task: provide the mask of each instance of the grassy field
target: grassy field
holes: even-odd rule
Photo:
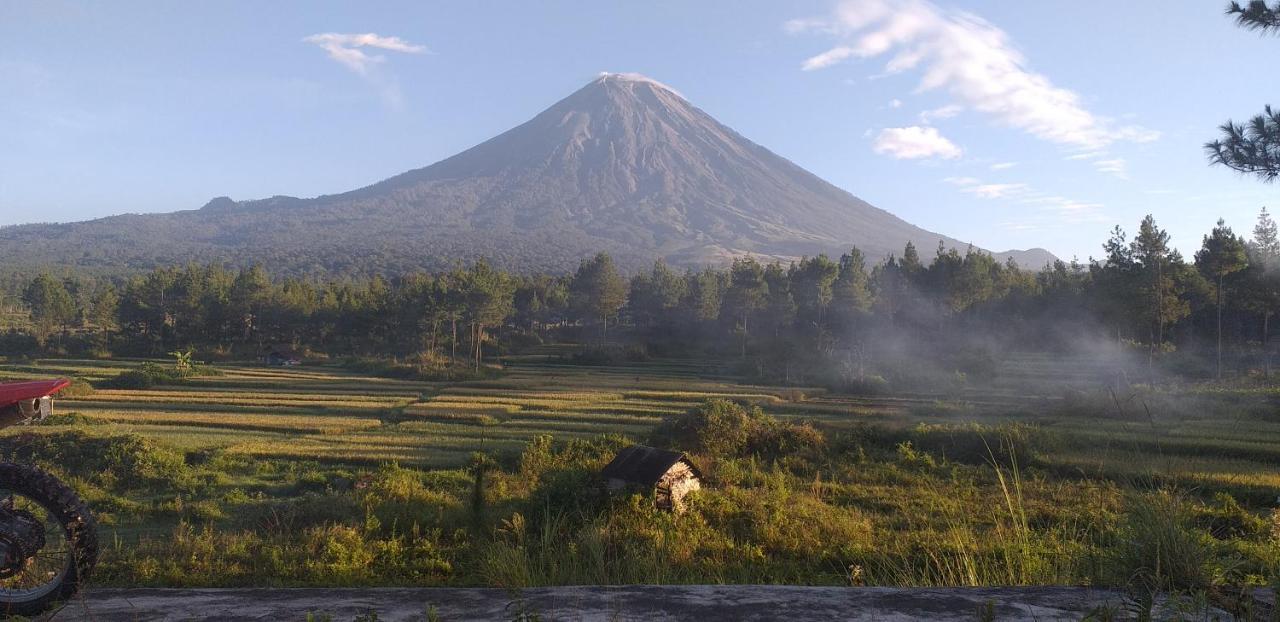
[[[145,390],[100,390],[58,402],[61,417],[51,425],[7,429],[0,436],[51,439],[33,454],[72,481],[101,513],[109,547],[101,576],[107,583],[177,585],[263,584],[459,584],[520,585],[574,582],[740,582],[918,584],[957,585],[1106,582],[1129,523],[1150,503],[1174,503],[1196,539],[1223,560],[1241,558],[1241,565],[1206,561],[1194,574],[1235,573],[1221,582],[1275,582],[1280,525],[1271,526],[1280,486],[1280,385],[1257,382],[1246,385],[1102,389],[1107,372],[1086,360],[1024,355],[1004,361],[993,384],[923,394],[835,395],[816,388],[745,385],[713,361],[671,360],[593,367],[566,364],[552,353],[512,357],[497,378],[459,383],[427,383],[362,376],[336,367],[267,368],[251,365],[218,365],[218,374]],[[756,406],[782,422],[809,422],[827,437],[827,448],[805,459],[748,455],[711,458],[712,489],[684,524],[620,505],[611,514],[533,518],[555,495],[546,466],[562,458],[530,458],[530,440],[549,434],[559,443],[614,434],[642,440],[662,421],[718,398]],[[0,365],[0,377],[65,376],[100,383],[138,365],[137,361],[41,360]],[[599,568],[581,560],[559,564],[535,555],[533,541],[569,540],[575,556],[601,546]],[[131,456],[122,462],[81,461],[75,444],[129,435],[146,445],[111,445],[106,454]],[[480,484],[468,466],[477,451],[496,457],[504,469]],[[1009,434],[1032,441],[1018,448],[1029,455],[1002,457]],[[589,466],[607,458],[607,443],[575,459]],[[211,556],[207,566],[189,561],[197,555]]]

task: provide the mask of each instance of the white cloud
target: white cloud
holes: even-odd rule
[[[955,104],[950,104],[938,108],[921,112],[919,116],[921,122],[925,124],[929,124],[936,119],[946,119],[954,117],[963,111],[963,107]]]
[[[1051,212],[1055,220],[1071,224],[1084,223],[1105,222],[1109,220],[1101,211],[1105,205],[1100,203],[1075,200],[1060,196],[1038,196],[1029,199],[1025,202],[1032,204],[1039,205],[1041,210]]]
[[[1116,158],[1117,159],[1098,160],[1093,163],[1096,169],[1100,172],[1110,174],[1122,179],[1128,179],[1127,170],[1127,163],[1124,159]]]
[[[378,66],[386,61],[386,57],[379,54],[368,54],[363,48],[368,48],[413,54],[429,53],[425,46],[411,43],[394,36],[384,36],[373,33],[353,34],[331,33],[321,33],[305,37],[302,41],[314,44],[323,49],[330,58],[358,74],[374,87],[387,105],[394,109],[401,109],[404,105],[403,96],[399,84],[394,75],[384,70],[377,70]]]
[[[1017,204],[1034,206],[1037,211],[1048,213],[1055,224],[1067,223],[1071,224],[1101,222],[1106,221],[1107,217],[1102,212],[1104,205],[1100,203],[1080,201],[1060,196],[1046,194],[1036,190],[1028,184],[1019,183],[999,184],[990,184],[974,177],[946,177],[941,181],[958,187],[960,191],[982,199],[995,200],[1010,200]]]
[[[1019,183],[1012,183],[1010,184],[983,184],[966,187],[961,190],[979,198],[990,199],[994,199],[1007,198],[1011,196],[1025,193],[1028,189],[1027,185]]]
[[[889,107],[895,109],[899,108],[904,104],[900,99],[894,98],[889,103]]]
[[[305,37],[302,41],[314,44],[324,50],[330,58],[361,75],[366,75],[372,66],[386,61],[384,56],[367,54],[362,48],[373,48],[404,53],[423,53],[428,51],[425,46],[410,43],[394,36],[382,36],[375,33],[352,34],[330,33],[321,33]]]
[[[808,71],[821,69],[852,58],[870,58],[891,53],[884,70],[890,74],[916,70],[922,73],[918,91],[944,90],[964,106],[991,116],[999,122],[1050,142],[1077,147],[1098,148],[1119,140],[1143,142],[1156,139],[1158,133],[1143,128],[1118,127],[1086,110],[1078,94],[1054,85],[1047,77],[1032,70],[1004,31],[970,12],[944,10],[926,0],[841,0],[831,18],[794,20],[787,25],[788,32],[820,32],[840,37],[841,44],[804,61],[801,68]]]
[[[1065,157],[1066,160],[1088,160],[1100,157],[1105,156],[1105,153],[1100,151],[1088,151],[1086,152],[1076,153]]]
[[[1007,170],[1015,167],[1019,164],[1016,162],[1003,162],[990,165],[989,170],[996,171]]]
[[[962,149],[940,134],[936,128],[911,126],[900,128],[885,128],[877,136],[873,147],[876,153],[885,154],[897,159],[910,159],[933,158],[953,159],[962,156]]]
[[[802,69],[806,71],[810,71],[827,67],[836,64],[841,61],[854,56],[856,53],[854,49],[849,47],[839,46],[808,59],[802,64]]]
[[[1014,197],[1026,194],[1031,189],[1026,184],[1018,183],[994,184],[987,184],[976,178],[970,177],[947,177],[942,181],[960,187],[961,191],[984,199],[997,199]]]

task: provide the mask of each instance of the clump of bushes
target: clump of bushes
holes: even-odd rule
[[[193,377],[221,375],[219,371],[209,366],[191,362],[188,352],[184,357],[179,357],[175,365],[167,367],[151,361],[142,363],[138,368],[122,372],[115,377],[100,383],[101,388],[128,390],[144,390],[159,385],[180,384]]]
[[[481,366],[478,370],[464,361],[459,361],[437,352],[424,352],[411,357],[386,359],[372,358],[347,358],[342,364],[346,369],[379,377],[406,380],[429,381],[463,381],[490,378],[496,376],[496,370],[488,366]]]
[[[655,445],[673,447],[713,457],[740,457],[753,456],[770,459],[779,459],[785,456],[801,454],[824,447],[826,442],[824,435],[810,424],[784,422],[765,414],[759,406],[748,406],[724,399],[713,399],[683,414],[665,418],[652,435]]]
[[[92,396],[95,390],[92,384],[81,378],[73,378],[70,385],[58,393],[58,397],[65,398],[83,398]]]
[[[1183,499],[1172,493],[1159,491],[1133,496],[1119,530],[1117,540],[1109,550],[1109,582],[1116,585],[1130,585],[1148,591],[1202,592],[1223,581],[1231,571],[1215,554],[1208,534],[1191,529],[1191,513]]]
[[[649,353],[644,345],[623,345],[611,344],[588,347],[561,358],[565,363],[588,366],[604,366],[615,365],[630,362],[643,362],[649,360]]]
[[[130,489],[164,487],[169,488],[185,488],[191,483],[185,457],[180,451],[151,439],[137,435],[94,436],[78,430],[45,434],[26,433],[0,438],[0,455],[4,460],[36,464],[51,470],[84,476],[97,485],[117,489]]]
[[[869,374],[850,379],[844,385],[840,387],[841,391],[847,393],[854,395],[869,396],[876,396],[885,394],[889,392],[889,382],[882,376],[874,374]]]
[[[104,423],[102,420],[96,419],[77,412],[56,412],[38,423],[39,425],[46,426],[61,426],[94,425]]]
[[[954,462],[977,465],[996,464],[1003,466],[1032,463],[1052,441],[1051,435],[1038,427],[1021,423],[1004,424],[993,426],[975,423],[961,424],[938,424],[920,423],[909,431],[906,440],[918,449]]]

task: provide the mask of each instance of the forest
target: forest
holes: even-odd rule
[[[495,356],[532,343],[567,342],[591,345],[576,355],[579,361],[641,359],[650,356],[720,356],[737,360],[738,374],[779,383],[817,383],[843,390],[860,391],[973,381],[990,374],[1001,351],[1120,354],[1145,363],[1146,373],[1202,378],[1269,373],[1275,348],[1272,318],[1280,307],[1280,244],[1276,224],[1264,207],[1247,239],[1219,220],[1191,258],[1184,257],[1150,215],[1130,238],[1118,225],[1102,246],[1103,254],[1084,263],[1057,261],[1037,272],[995,260],[985,252],[941,247],[928,260],[911,244],[873,266],[856,247],[835,260],[822,254],[785,265],[741,257],[728,267],[678,271],[658,261],[651,269],[624,276],[606,253],[583,261],[573,275],[524,274],[501,271],[485,261],[443,272],[322,280],[276,277],[264,266],[233,270],[218,264],[162,268],[123,279],[69,273],[9,274],[2,283],[8,292],[0,352],[12,355],[156,356],[191,351],[204,360],[255,359],[271,348],[292,347],[316,359],[340,358],[391,373],[422,378],[482,373]]]

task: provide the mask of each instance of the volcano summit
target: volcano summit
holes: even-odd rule
[[[139,267],[189,261],[264,262],[276,270],[308,274],[433,269],[486,257],[499,266],[519,270],[567,270],[598,250],[612,253],[622,265],[639,266],[660,257],[675,265],[721,264],[738,255],[785,259],[826,252],[837,255],[856,245],[875,261],[912,241],[923,250],[942,243],[964,249],[967,243],[921,229],[828,183],[726,127],[663,84],[636,74],[604,74],[523,124],[450,158],[350,192],[307,199],[283,197],[238,202],[221,196],[200,209],[165,214],[125,215],[78,223],[28,225],[0,228],[0,261]],[[1026,267],[1038,268],[1053,257],[1044,250],[1004,252]]]

